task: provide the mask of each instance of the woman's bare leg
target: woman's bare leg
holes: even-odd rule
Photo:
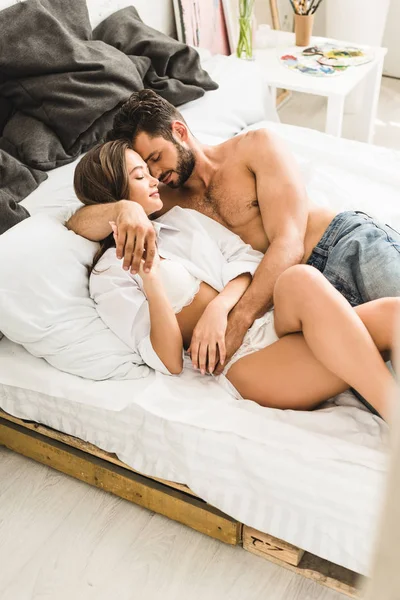
[[[294,333],[286,336],[264,349],[242,358],[233,365],[228,373],[228,378],[243,397],[252,399],[262,405],[276,408],[308,410],[317,406],[325,400],[349,388],[349,384],[326,368],[315,356],[300,333]],[[359,316],[371,335],[379,351],[383,353],[392,351],[393,345],[393,332],[395,319],[399,309],[400,299],[390,298],[366,303],[352,310]],[[376,410],[386,419],[389,413],[390,398],[382,390]]]
[[[395,381],[386,366],[374,341],[365,325],[347,301],[327,280],[318,270],[305,265],[298,265],[287,270],[278,280],[274,292],[275,318],[276,333],[280,337],[292,332],[302,332],[308,346],[320,362],[330,371],[359,392],[381,415],[385,399],[395,392]]]
[[[349,385],[334,375],[319,362],[309,348],[302,334],[296,333],[284,337],[267,347],[244,357],[235,362],[228,372],[227,377],[243,397],[254,401],[263,406],[282,409],[305,410],[313,409],[324,401],[348,389]]]

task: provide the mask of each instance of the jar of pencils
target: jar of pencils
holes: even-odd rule
[[[314,15],[307,15],[295,14],[295,33],[296,45],[302,47],[309,46],[311,41],[312,32],[314,21]]]
[[[296,46],[306,46],[310,45],[314,20],[314,14],[323,0],[290,0],[294,12],[295,24],[295,30]]]

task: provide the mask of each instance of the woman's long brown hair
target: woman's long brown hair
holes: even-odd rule
[[[74,187],[77,197],[83,204],[88,205],[116,202],[120,200],[129,198],[129,180],[125,160],[125,151],[132,148],[127,141],[119,140],[98,144],[84,155],[76,167],[74,175]],[[97,263],[106,251],[116,244],[112,233],[100,242],[100,248],[96,253],[89,271],[93,271]]]

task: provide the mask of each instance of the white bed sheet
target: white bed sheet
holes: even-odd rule
[[[91,382],[57,371],[42,360],[29,355],[25,350],[4,339],[0,344],[0,406],[11,414],[42,423],[95,444],[118,455],[120,459],[143,473],[187,484],[199,496],[244,523],[283,539],[331,561],[361,573],[367,573],[386,472],[387,425],[369,412],[348,392],[312,412],[280,411],[262,408],[251,402],[234,400],[210,379],[189,371],[178,379],[155,374],[144,380],[124,382]],[[400,226],[400,155],[392,151],[329,137],[314,131],[278,124],[258,123],[275,130],[285,138],[299,161],[307,182],[310,195],[319,202],[332,205],[340,210],[351,208],[377,213],[396,226]],[[56,212],[66,202],[75,203],[71,185],[72,164],[49,173],[49,180],[23,202],[31,212]]]
[[[92,382],[60,372],[4,338],[0,343],[0,406],[10,414],[42,423],[116,453],[120,459],[142,473],[186,484],[203,499],[246,524],[286,540],[333,562],[360,572],[367,571],[374,529],[386,467],[386,459],[383,447],[387,431],[382,421],[359,406],[352,394],[344,394],[318,411],[310,412],[281,411],[263,408],[253,402],[234,400],[210,378],[203,378],[189,369],[179,378],[172,378],[158,373],[139,381]]]

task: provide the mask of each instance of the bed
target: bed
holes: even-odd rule
[[[243,544],[246,549],[285,565],[349,595],[356,595],[356,574],[367,574],[372,553],[375,531],[386,474],[388,429],[384,422],[372,414],[349,392],[336,397],[314,412],[281,411],[263,408],[252,402],[234,400],[212,380],[188,370],[178,379],[155,373],[136,381],[91,381],[61,372],[4,337],[0,347],[0,444],[182,522],[230,544]],[[222,87],[181,108],[193,132],[204,143],[216,143],[249,128],[267,127],[283,137],[301,165],[311,198],[339,210],[356,208],[374,214],[400,228],[400,154],[394,151],[330,137],[322,133],[279,123],[261,78],[252,103],[246,103],[245,86],[238,86],[229,70],[237,71],[230,58],[202,54],[202,65]],[[72,187],[73,163],[51,171],[48,179],[22,202],[32,215],[41,212],[61,217],[78,205]]]

